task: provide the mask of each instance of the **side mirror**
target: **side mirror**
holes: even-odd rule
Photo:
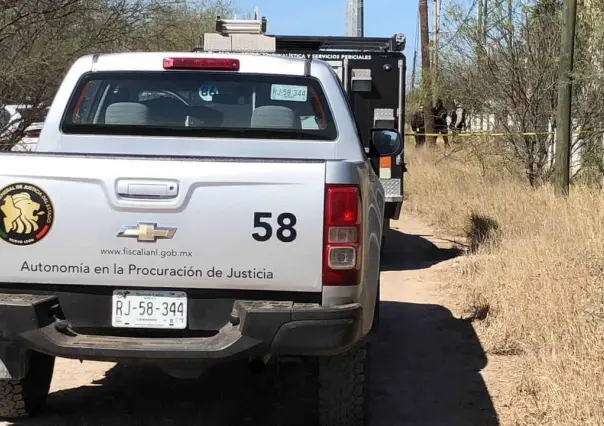
[[[403,148],[403,143],[401,135],[398,131],[391,129],[372,129],[370,141],[371,145],[370,154],[371,157],[387,157],[400,154]]]

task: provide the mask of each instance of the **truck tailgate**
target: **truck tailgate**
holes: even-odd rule
[[[95,157],[38,155],[7,155],[0,158],[0,282],[21,283],[106,285],[113,286],[272,290],[321,292],[325,163],[321,162],[191,159]]]

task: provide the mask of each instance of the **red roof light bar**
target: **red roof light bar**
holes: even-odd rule
[[[237,59],[211,58],[203,58],[187,57],[183,58],[163,58],[163,69],[180,70],[201,70],[224,71],[239,71],[240,67],[240,61]]]

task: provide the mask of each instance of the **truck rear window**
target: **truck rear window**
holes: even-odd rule
[[[95,72],[84,75],[73,93],[60,129],[67,134],[97,134],[120,135],[293,139],[312,140],[336,140],[337,129],[320,83],[315,78],[275,75],[188,71],[163,71],[159,72]]]

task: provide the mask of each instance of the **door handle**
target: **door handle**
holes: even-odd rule
[[[142,180],[130,179],[121,179],[117,181],[116,187],[116,191],[119,196],[126,198],[149,199],[171,199],[177,197],[179,187],[177,181]]]

